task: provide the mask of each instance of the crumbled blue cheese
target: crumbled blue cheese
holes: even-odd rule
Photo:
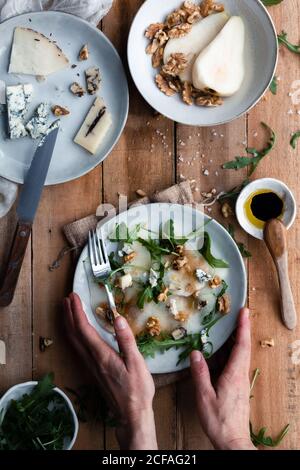
[[[156,287],[158,283],[159,275],[159,273],[152,268],[150,268],[149,279],[149,283],[152,288]]]
[[[6,91],[7,111],[8,115],[8,119],[9,135],[11,139],[16,139],[22,137],[24,137],[28,134],[24,125],[24,118],[27,111],[28,105],[32,99],[33,91],[33,87],[29,84],[25,84],[26,85],[7,86]]]
[[[129,255],[134,252],[134,251],[131,244],[127,243],[124,243],[124,245],[121,250],[118,251],[118,253],[119,257],[123,257],[125,255]]]
[[[38,147],[42,147],[44,144],[47,136],[53,131],[58,128],[60,128],[60,119],[58,119],[52,123],[48,128],[45,133],[38,146]]]
[[[200,283],[201,283],[207,282],[212,279],[212,276],[201,269],[196,269],[196,276],[198,279]]]
[[[176,299],[171,298],[168,302],[167,307],[172,315],[175,317],[177,316],[178,312],[177,306]]]
[[[50,113],[50,106],[45,103],[41,103],[36,110],[34,115],[26,125],[26,129],[30,135],[34,139],[38,139],[46,134],[48,128],[47,124]]]

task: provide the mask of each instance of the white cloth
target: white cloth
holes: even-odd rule
[[[81,17],[95,25],[98,25],[101,20],[108,12],[112,6],[113,0],[0,0],[0,22],[17,15],[34,11],[53,10],[63,11]],[[16,196],[17,192],[17,185],[0,177],[0,218],[4,216],[10,209],[15,201],[15,197],[12,197],[12,194]]]
[[[0,22],[11,17],[21,14],[33,11],[54,10],[63,11],[81,17],[95,25],[97,25],[100,21],[108,12],[112,6],[113,0],[0,0]]]

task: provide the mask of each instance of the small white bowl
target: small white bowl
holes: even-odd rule
[[[29,381],[29,382],[18,384],[9,389],[2,397],[0,401],[0,413],[3,409],[5,413],[10,404],[11,400],[17,400],[21,398],[25,394],[29,394],[37,384],[37,381]],[[70,400],[66,394],[59,388],[55,387],[54,391],[60,395],[61,395],[64,400],[67,407],[72,415],[73,423],[74,430],[72,439],[65,439],[64,446],[64,450],[71,450],[76,440],[79,428],[78,419],[73,406]]]
[[[267,189],[272,191],[278,195],[284,202],[284,212],[281,220],[288,230],[291,227],[295,220],[297,211],[297,207],[295,199],[290,189],[281,181],[271,178],[262,178],[249,183],[242,191],[239,196],[236,203],[236,215],[239,223],[244,230],[255,238],[262,240],[264,239],[263,229],[259,229],[252,224],[247,217],[245,211],[245,203],[252,194],[259,190]]]
[[[222,0],[226,10],[232,16],[237,15],[243,18],[246,31],[245,58],[245,78],[241,88],[233,97],[225,98],[223,106],[211,108],[200,107],[195,105],[191,106],[186,105],[179,95],[169,97],[160,92],[155,83],[155,76],[158,72],[152,66],[150,56],[146,54],[145,50],[149,42],[144,34],[149,24],[164,21],[167,15],[181,6],[183,0],[170,0],[166,1],[152,0],[145,0],[138,11],[132,23],[128,41],[128,63],[131,74],[137,88],[146,101],[161,114],[179,123],[196,126],[216,126],[236,119],[248,112],[261,98],[268,89],[276,70],[278,55],[278,46],[277,35],[274,24],[267,10],[260,0]]]

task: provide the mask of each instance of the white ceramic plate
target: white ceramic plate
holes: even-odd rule
[[[169,97],[160,92],[155,83],[154,79],[157,72],[151,65],[151,57],[144,52],[149,41],[144,36],[145,31],[149,24],[164,21],[167,15],[181,5],[182,0],[169,0],[165,2],[157,0],[146,0],[138,12],[132,24],[128,42],[128,58],[131,74],[136,85],[142,95],[149,104],[160,113],[177,122],[189,125],[206,126],[214,126],[228,122],[241,116],[252,108],[263,95],[268,88],[275,72],[277,63],[278,47],[276,32],[272,19],[260,0],[245,1],[241,0],[221,0],[227,10],[231,15],[238,15],[243,18],[246,29],[245,64],[246,70],[245,80],[239,92],[233,96],[224,100],[224,105],[216,108],[205,108],[194,106],[187,106],[178,95]]]
[[[211,332],[210,337],[215,352],[223,345],[235,328],[238,311],[246,303],[246,289],[247,283],[244,262],[234,241],[225,229],[213,219],[204,229],[211,235],[213,252],[216,257],[224,259],[230,264],[230,269],[220,269],[220,274],[228,284],[232,302],[231,312],[218,322]],[[139,224],[146,224],[148,228],[156,232],[161,224],[172,218],[174,222],[176,235],[186,235],[195,229],[203,226],[204,218],[203,214],[188,206],[164,204],[152,204],[143,206],[132,208],[102,225],[101,232],[109,254],[117,249],[116,244],[109,241],[108,237],[117,223],[125,222],[129,228]],[[99,305],[101,297],[100,290],[95,283],[92,288],[87,276],[86,261],[88,257],[88,251],[87,246],[83,251],[76,269],[73,286],[74,290],[81,298],[88,320],[105,340],[109,344],[117,350],[117,344],[113,335],[109,333],[101,326],[94,313],[94,309],[97,304],[94,289],[99,289]],[[150,372],[155,373],[168,373],[188,367],[188,360],[177,365],[179,351],[172,349],[163,354],[157,353],[155,358],[146,359]],[[90,305],[93,297],[94,305]]]
[[[62,130],[59,135],[46,181],[47,185],[57,184],[72,180],[86,174],[101,162],[109,154],[119,138],[127,120],[129,99],[127,82],[123,66],[116,50],[107,38],[97,29],[85,21],[75,16],[60,12],[53,12],[49,11],[22,15],[9,19],[0,25],[0,79],[10,85],[22,83],[32,83],[34,87],[34,97],[29,111],[33,111],[39,103],[46,101],[53,105],[58,104],[70,109],[71,115],[61,118]],[[18,26],[29,27],[44,34],[57,42],[69,59],[71,64],[77,64],[76,68],[69,68],[49,76],[45,82],[38,83],[33,76],[7,74],[14,29]],[[94,100],[95,96],[86,95],[81,98],[74,96],[69,90],[70,85],[75,81],[85,85],[84,71],[90,66],[99,66],[102,77],[101,87],[98,94],[103,97],[113,117],[113,125],[99,150],[98,154],[94,156],[73,142],[73,140]],[[7,119],[5,114],[0,114],[0,175],[18,183],[23,183],[24,177],[32,159],[37,143],[28,137],[11,141],[6,136]],[[83,44],[89,44],[90,56],[88,61],[78,62],[78,54]]]

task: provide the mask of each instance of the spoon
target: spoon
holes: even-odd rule
[[[279,219],[272,219],[266,223],[264,230],[264,240],[274,261],[277,271],[281,293],[281,314],[284,325],[290,330],[296,329],[297,321],[297,315],[289,278],[288,261],[287,238],[287,230],[284,224]]]

